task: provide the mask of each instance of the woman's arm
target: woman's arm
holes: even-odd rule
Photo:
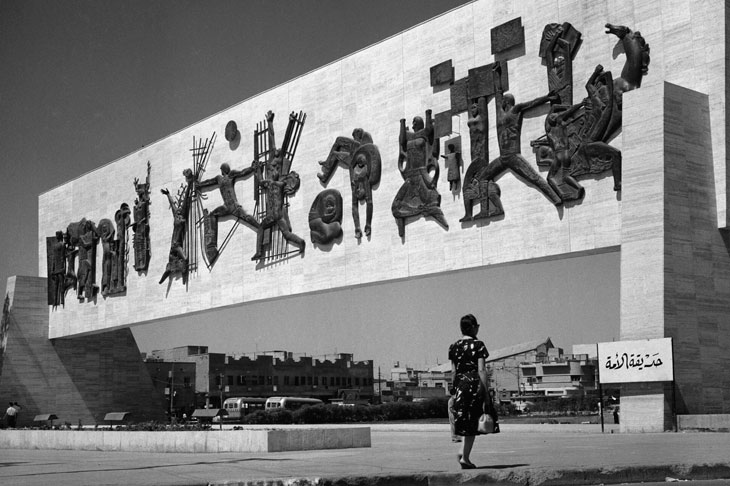
[[[478,360],[478,373],[482,389],[486,392],[488,392],[487,371],[486,372],[485,359],[481,357]]]

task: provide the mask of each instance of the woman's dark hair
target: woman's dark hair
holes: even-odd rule
[[[475,335],[478,327],[478,323],[476,318],[471,314],[467,314],[461,318],[460,327],[462,334],[466,335],[471,336]]]

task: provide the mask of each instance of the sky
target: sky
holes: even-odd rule
[[[38,195],[261,92],[370,45],[467,2],[463,0],[279,0],[213,1],[171,0],[79,1],[0,0],[0,153],[4,190],[0,194],[3,210],[0,214],[0,283],[15,275],[38,275],[37,228]],[[476,270],[413,280],[396,287],[389,284],[276,300],[247,306],[247,328],[241,333],[240,313],[228,309],[201,316],[173,320],[132,328],[141,351],[184,345],[208,345],[211,352],[237,353],[281,349],[314,356],[352,352],[358,360],[372,359],[385,369],[395,362],[417,366],[445,361],[448,343],[458,338],[458,317],[469,311],[490,324],[489,347],[496,348],[548,337],[568,352],[571,344],[619,339],[619,253],[613,253]],[[412,338],[392,341],[354,332],[355,341],[341,340],[339,347],[319,336],[309,339],[266,335],[266,319],[317,320],[320,330],[343,332],[350,320],[382,319]],[[432,308],[413,305],[404,317],[401,302],[417,299],[439,303]],[[436,332],[424,333],[418,323],[437,318],[445,324]],[[343,308],[344,294],[357,291],[357,305]]]

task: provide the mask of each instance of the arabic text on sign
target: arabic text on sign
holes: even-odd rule
[[[645,354],[624,353],[622,354],[616,353],[614,357],[609,356],[606,361],[605,368],[614,370],[623,368],[630,369],[641,369],[660,366],[663,364],[662,359],[658,357],[659,353],[655,353],[651,355],[647,353]]]

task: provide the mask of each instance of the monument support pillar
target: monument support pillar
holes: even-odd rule
[[[718,228],[708,95],[664,82],[623,94],[623,180],[621,226],[621,261],[620,340],[632,340],[673,337],[675,390],[670,383],[624,384],[621,389],[621,432],[656,432],[674,429],[673,403],[678,414],[710,414],[730,412],[730,356],[726,351],[730,345],[730,250],[727,236]]]
[[[165,420],[165,404],[161,394],[156,392],[130,329],[126,328],[114,331],[70,338],[48,340],[49,314],[46,277],[9,277],[4,299],[8,305],[3,313],[0,337],[0,396],[7,401],[18,402],[22,408],[18,420],[18,427],[31,426],[35,415],[52,413],[58,416],[58,423],[82,424],[86,425],[103,424],[104,414],[111,412],[130,412],[132,420]]]

